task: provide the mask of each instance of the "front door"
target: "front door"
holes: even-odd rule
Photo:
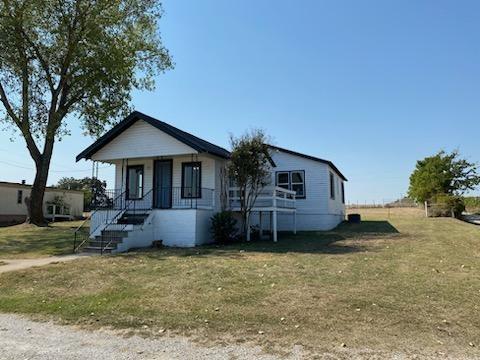
[[[172,207],[172,160],[156,160],[154,164],[154,208],[166,209]]]

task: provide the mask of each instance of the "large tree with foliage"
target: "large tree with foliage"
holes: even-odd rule
[[[248,235],[247,229],[248,229],[251,211],[258,196],[263,187],[269,182],[270,168],[270,164],[271,160],[269,152],[269,147],[267,143],[267,137],[263,131],[259,130],[252,130],[237,138],[232,136],[231,143],[232,148],[228,171],[230,177],[239,189],[240,205],[240,212],[242,219],[242,230],[243,234]]]
[[[419,202],[433,200],[442,195],[461,195],[470,190],[474,190],[480,183],[480,178],[477,165],[461,158],[458,152],[446,153],[445,151],[441,151],[435,155],[418,161],[415,169],[410,178],[409,197]]]
[[[72,177],[64,177],[60,179],[55,187],[61,189],[84,191],[84,211],[91,211],[92,205],[97,206],[108,205],[109,199],[107,195],[106,188],[106,182],[98,179],[89,177],[85,177],[81,179],[77,179]]]
[[[158,22],[162,14],[161,3],[153,0],[0,0],[0,101],[3,105],[3,120],[17,130],[24,139],[29,153],[35,164],[36,173],[28,206],[28,221],[39,225],[44,223],[42,204],[55,141],[68,134],[67,118],[71,124],[81,124],[88,135],[97,136],[109,125],[117,121],[129,111],[130,95],[133,89],[153,89],[155,75],[172,67],[172,62],[168,52],[162,44],[158,30]]]

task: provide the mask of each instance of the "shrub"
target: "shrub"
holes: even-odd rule
[[[448,217],[452,216],[452,212],[455,217],[460,217],[465,209],[465,205],[462,197],[445,194],[437,195],[434,201],[435,205],[431,207],[430,216],[437,217]]]
[[[466,208],[469,212],[479,212],[480,210],[480,197],[464,197],[464,201]]]
[[[231,242],[236,239],[237,229],[236,227],[237,221],[233,216],[233,213],[229,211],[223,211],[215,214],[211,219],[211,230],[214,238],[216,242],[221,243],[226,243]]]

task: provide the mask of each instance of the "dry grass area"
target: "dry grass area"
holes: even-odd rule
[[[0,227],[0,259],[42,257],[52,255],[58,255],[67,254],[72,252],[74,231],[81,223],[81,221],[67,221],[63,222],[57,222],[52,224],[48,227],[38,227],[33,225],[23,224],[5,227]]]
[[[480,228],[452,219],[426,219],[421,211],[408,209],[362,209],[363,224],[342,224],[334,231],[323,233],[300,233],[296,236],[285,234],[278,243],[258,242],[220,247],[211,246],[193,249],[166,249],[83,259],[68,263],[0,275],[0,311],[22,313],[89,327],[105,326],[139,332],[149,336],[164,336],[168,334],[184,334],[208,342],[255,342],[277,352],[299,343],[314,354],[328,353],[347,358],[353,355],[389,357],[394,353],[425,356],[479,357],[480,343]]]

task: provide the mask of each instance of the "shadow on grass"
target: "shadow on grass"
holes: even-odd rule
[[[259,240],[248,242],[241,242],[223,245],[206,245],[194,248],[186,249],[176,249],[172,248],[152,249],[138,252],[138,255],[155,257],[172,256],[213,256],[217,255],[226,256],[240,256],[240,251],[251,252],[278,253],[345,254],[363,251],[367,248],[361,242],[381,237],[391,236],[399,233],[397,229],[387,221],[364,221],[358,224],[343,223],[333,230],[329,231],[319,231],[299,232],[295,235],[287,232],[279,233],[279,240],[276,244],[271,240]],[[339,243],[346,240],[355,240],[355,242],[346,244]]]
[[[26,254],[51,255],[59,255],[71,253],[73,241],[73,227],[68,226],[35,228],[36,227],[25,227],[20,225],[0,229],[0,257],[4,256]]]

